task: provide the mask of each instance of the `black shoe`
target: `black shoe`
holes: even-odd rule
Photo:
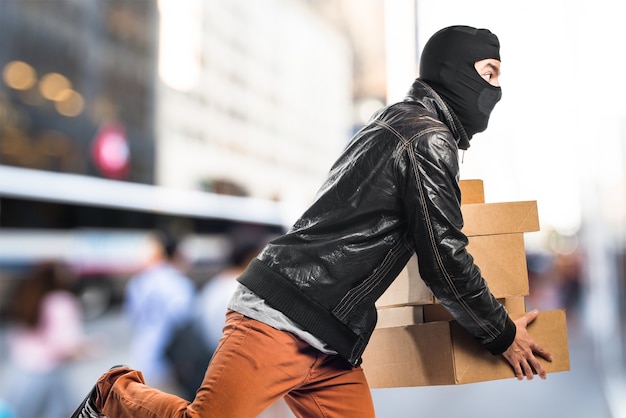
[[[71,418],[99,418],[106,417],[95,407],[95,400],[97,392],[96,386],[94,386],[71,416]]]
[[[94,386],[71,416],[71,418],[106,418],[106,416],[100,412],[97,408],[95,404],[97,393],[97,385]],[[110,368],[109,370],[125,367],[127,367],[123,365],[118,365]]]

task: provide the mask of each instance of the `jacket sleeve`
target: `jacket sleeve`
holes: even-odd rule
[[[492,354],[502,354],[514,340],[516,329],[505,308],[493,296],[472,257],[466,250],[468,239],[462,231],[463,223],[460,202],[458,150],[455,140],[448,131],[426,133],[410,143],[404,156],[405,200],[408,222],[412,230],[419,266],[420,275],[439,301],[468,332],[484,345]]]

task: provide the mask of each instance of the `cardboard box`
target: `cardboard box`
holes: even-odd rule
[[[426,305],[411,305],[385,308],[377,310],[378,318],[376,328],[384,328],[413,325],[426,322],[449,321],[455,320],[451,315],[441,304],[428,304]],[[505,307],[510,315],[517,315],[526,313],[525,304],[525,298],[523,297],[511,297],[498,299]]]
[[[525,252],[523,234],[517,233],[515,234],[506,234],[469,237],[469,244],[467,248],[488,284],[491,292],[498,298],[528,295],[529,291],[528,275]],[[378,300],[375,305],[379,308],[408,305],[418,305],[436,303],[435,298],[420,276],[417,257],[413,255],[405,268]]]
[[[450,313],[440,304],[433,304],[429,305],[419,305],[419,313],[423,322],[450,321],[454,319]],[[525,300],[524,296],[515,296],[513,297],[499,298],[498,301],[504,305],[510,315],[517,315],[526,313]],[[417,323],[419,322],[408,323],[410,322],[400,323],[396,321],[394,326],[408,325]]]
[[[417,257],[414,253],[405,267],[390,286],[376,302],[376,308],[410,305],[416,305],[434,303],[434,298],[432,293],[420,276],[418,265]]]
[[[410,325],[416,324],[424,322],[423,308],[426,306],[435,306],[433,305],[413,305],[411,306],[404,306],[381,309],[377,310],[378,318],[376,326],[378,328],[383,328]],[[445,310],[443,307],[441,309]]]
[[[511,202],[472,204],[461,205],[461,210],[463,215],[464,225],[462,230],[467,236],[490,235],[512,233],[534,232],[539,230],[538,210],[536,201],[520,201],[518,202]]]
[[[482,180],[459,180],[459,186],[461,190],[461,205],[468,204],[485,203],[484,190],[484,185]]]
[[[496,298],[515,296],[525,296],[529,294],[528,270],[524,242],[524,238],[522,233],[476,236],[469,237],[468,251],[474,258],[475,264],[480,268],[482,275],[488,284],[490,290]]]
[[[362,366],[371,388],[405,387],[433,385],[454,385],[510,378],[515,377],[511,367],[502,356],[494,356],[468,334],[455,321],[438,321],[407,326],[376,329],[364,353]],[[539,359],[547,373],[551,373],[570,370],[569,354],[565,314],[564,310],[542,311],[536,320],[528,326],[529,334],[553,355],[553,362]]]

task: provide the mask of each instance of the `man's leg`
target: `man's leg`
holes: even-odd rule
[[[258,416],[263,410],[304,381],[317,359],[317,352],[306,343],[287,332],[280,331],[232,311],[228,313],[222,340],[208,368],[203,382],[192,403],[145,385],[140,372],[127,369],[113,370],[102,377],[97,385],[98,391],[96,405],[107,417],[130,416],[135,418],[168,416],[244,418]]]
[[[188,409],[192,416],[205,416],[231,418],[233,417],[252,418],[256,417],[272,404],[302,382],[315,362],[314,350],[307,343],[288,332],[277,330],[265,324],[231,311],[228,313],[224,336],[210,364],[202,386],[198,391],[195,399]],[[229,328],[237,325],[237,332],[231,332]]]
[[[339,356],[330,356],[319,352],[316,362],[306,380],[295,390],[286,395],[285,399],[290,408],[299,416],[333,418],[353,417],[366,418],[374,418],[375,412],[371,392],[362,368],[352,368],[347,361]]]

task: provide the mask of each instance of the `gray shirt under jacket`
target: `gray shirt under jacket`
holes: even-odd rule
[[[233,295],[229,304],[229,308],[245,316],[256,320],[279,330],[289,332],[293,334],[307,343],[314,348],[325,354],[335,355],[337,352],[329,348],[326,343],[304,330],[297,324],[280,312],[266,304],[264,300],[251,291],[242,284],[238,284],[237,288]]]

